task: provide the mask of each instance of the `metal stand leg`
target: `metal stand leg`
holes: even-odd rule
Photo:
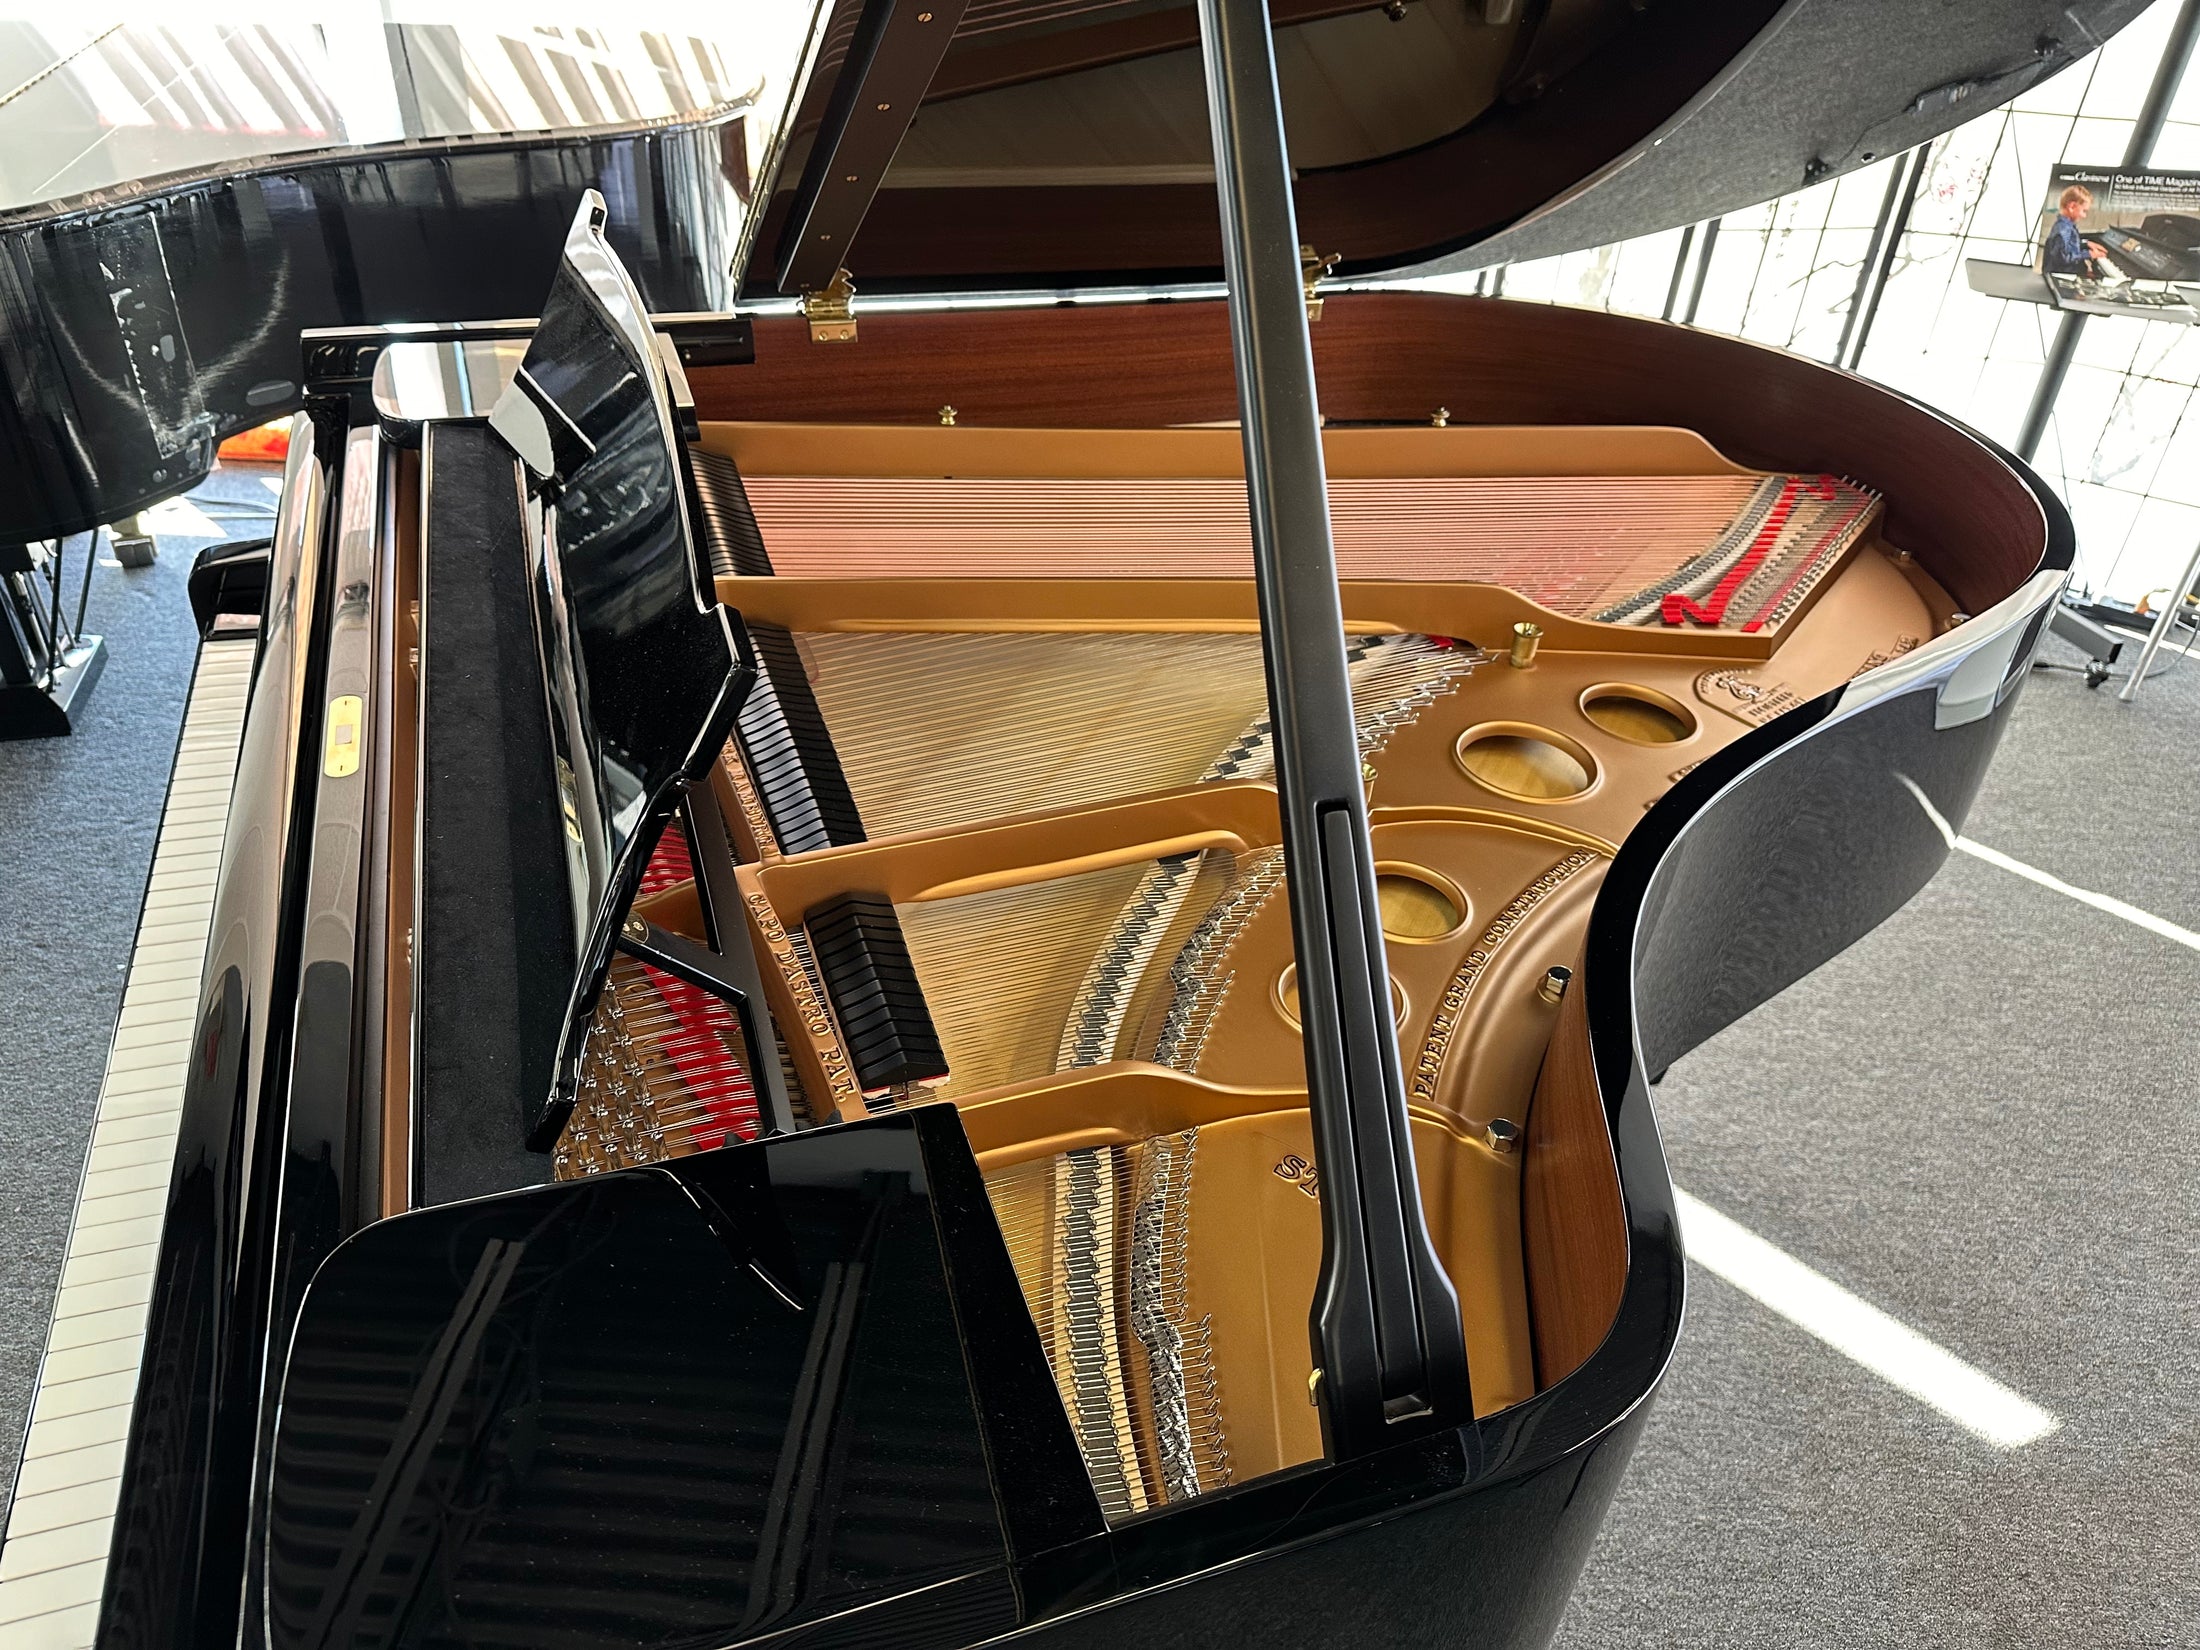
[[[2050,629],[2055,635],[2085,651],[2088,657],[2085,673],[2086,686],[2096,688],[2107,679],[2110,667],[2120,655],[2124,641],[2102,626],[2058,601],[2050,619]]]
[[[60,610],[28,546],[0,546],[0,741],[65,735],[71,732],[85,699],[104,667],[105,649],[101,637],[74,634],[57,615]]]
[[[2186,596],[2200,576],[2200,544],[2196,544],[2193,554],[2157,617],[2130,676],[2118,693],[2119,699],[2127,704],[2133,702],[2156,654],[2185,605]]]

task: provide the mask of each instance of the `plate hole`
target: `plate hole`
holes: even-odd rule
[[[1461,897],[1429,876],[1403,867],[1378,865],[1376,884],[1383,933],[1390,939],[1410,942],[1435,940],[1457,932],[1467,917]]]
[[[1629,742],[1650,745],[1679,742],[1692,736],[1697,726],[1694,716],[1675,700],[1653,690],[1621,683],[1590,688],[1582,698],[1582,712],[1604,732]]]
[[[1296,983],[1296,962],[1286,966],[1278,978],[1274,992],[1274,1005],[1285,1020],[1295,1029],[1301,1029],[1299,998]],[[1389,982],[1394,1021],[1400,1029],[1404,1025],[1408,1008],[1407,998],[1396,980],[1392,978]]]
[[[1594,781],[1594,759],[1575,742],[1549,730],[1523,724],[1497,723],[1475,728],[1460,736],[1455,757],[1471,779],[1502,795],[1530,801],[1563,800],[1586,792]]]

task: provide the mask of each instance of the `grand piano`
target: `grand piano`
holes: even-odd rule
[[[1807,359],[1659,322],[1441,293],[1337,288],[1555,219],[1650,167],[1793,40],[1794,7],[936,5],[825,7],[735,243],[736,313],[668,313],[621,252],[610,191],[579,188],[533,319],[310,329],[273,541],[210,554],[193,579],[205,641],[185,745],[224,787],[220,851],[184,962],[150,906],[94,1152],[70,1256],[91,1291],[143,1264],[141,1287],[61,1301],[0,1575],[0,1620],[98,1645],[589,1646],[1545,1643],[1554,1631],[1681,1331],[1684,1265],[1652,1088],[1669,1064],[1872,929],[1934,874],[1982,779],[2073,553],[2068,515],[2021,461],[1925,407]],[[1981,102],[2057,61],[2040,7],[1979,2]],[[1856,129],[1920,136],[1960,98],[1916,98]],[[1910,50],[1903,7],[1887,10],[1879,68]]]

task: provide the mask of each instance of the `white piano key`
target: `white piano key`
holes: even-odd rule
[[[179,903],[177,907],[157,914],[160,918],[154,931],[146,936],[141,943],[157,952],[158,948],[179,944],[201,945],[209,926],[202,912],[190,908],[203,898],[208,890],[185,886],[171,896]]]
[[[162,1113],[180,1113],[185,1085],[180,1075],[157,1083],[148,1083],[139,1088],[109,1095],[103,1100],[98,1115],[103,1119],[118,1119]]]
[[[150,868],[145,912],[154,927],[161,928],[204,916],[199,899],[217,880],[223,841],[219,834],[209,831],[204,841],[187,844],[187,851],[156,858]],[[156,938],[165,939],[173,936],[160,933]]]
[[[166,1176],[156,1184],[118,1190],[110,1180],[102,1179],[95,1195],[87,1196],[80,1203],[76,1230],[83,1231],[147,1217],[157,1217],[165,1211],[170,1180]],[[180,1119],[180,1107],[170,1107],[168,1118],[172,1131]],[[100,1247],[118,1246],[103,1236]],[[171,1158],[175,1149],[171,1137]],[[92,1185],[87,1175],[86,1186]]]
[[[169,930],[181,923],[190,921],[192,915],[181,903],[182,897],[202,889],[211,888],[218,876],[221,844],[210,841],[201,849],[155,861],[148,880],[148,889],[159,894],[167,909],[148,901],[152,914],[159,919],[159,932],[150,937],[165,939],[175,937]]]
[[[92,1172],[150,1162],[166,1163],[173,1156],[173,1142],[151,1137],[94,1144],[87,1160],[87,1167]]]
[[[155,874],[191,865],[209,864],[218,858],[221,844],[219,835],[210,829],[194,828],[187,834],[179,832],[172,838],[164,835],[152,862]]]
[[[121,1439],[73,1450],[59,1452],[24,1461],[16,1487],[17,1496],[26,1496],[106,1480],[118,1480],[125,1460],[126,1444]]]
[[[112,1535],[112,1511],[107,1515],[52,1529],[10,1538],[5,1549],[0,1551],[0,1583],[40,1573],[65,1569],[91,1561],[103,1561]]]
[[[150,1188],[165,1188],[169,1181],[170,1163],[164,1159],[156,1162],[127,1164],[109,1168],[94,1168],[87,1172],[84,1182],[87,1201]]]
[[[158,1187],[114,1196],[87,1200],[79,1205],[79,1226],[93,1226],[115,1221],[130,1220],[149,1214],[157,1216],[165,1211],[167,1200],[166,1184]]]
[[[172,837],[164,836],[157,850],[153,866],[156,871],[183,863],[211,859],[219,853],[222,835],[210,822],[180,830]]]
[[[26,1435],[25,1459],[125,1439],[128,1432],[131,1405],[122,1404],[49,1421],[35,1417]]]
[[[158,1248],[157,1241],[132,1247],[71,1256],[65,1261],[60,1287],[64,1293],[89,1284],[126,1276],[150,1276],[154,1269]]]
[[[103,1147],[157,1137],[172,1155],[181,1097],[177,1106],[154,1111],[102,1118],[95,1128],[91,1147],[95,1152]]]
[[[121,1010],[124,1016],[152,1013],[195,1013],[200,982],[195,974],[187,978],[180,975],[156,982],[134,982],[124,996]]]
[[[196,994],[198,982],[196,975],[185,978],[181,969],[155,977],[148,972],[133,976],[123,998],[123,1008],[140,1016],[154,1010],[172,1012],[179,1003],[188,1004]]]
[[[213,779],[220,765],[220,755],[205,746],[196,746],[186,751],[176,765],[176,782],[187,783],[193,779]]]
[[[57,1324],[68,1319],[133,1305],[141,1305],[150,1300],[152,1281],[149,1273],[115,1279],[111,1279],[62,1290],[58,1296],[55,1320]]]
[[[136,969],[131,973],[129,990],[169,986],[179,982],[186,984],[190,995],[195,996],[200,987],[203,959],[187,959],[158,965],[147,964]]]
[[[156,946],[190,939],[207,928],[206,902],[218,881],[218,852],[210,852],[184,865],[155,865],[148,886],[147,911],[151,928],[139,943]]]
[[[226,818],[229,806],[227,796],[202,800],[175,800],[164,815],[164,836],[167,827],[174,826],[180,831],[194,825],[207,822],[219,823]],[[214,736],[204,736],[211,742]]]
[[[106,1115],[111,1101],[150,1091],[171,1090],[180,1094],[187,1075],[183,1062],[176,1070],[168,1071],[153,1069],[111,1074],[103,1088],[99,1114]]]
[[[164,1041],[155,1045],[120,1048],[115,1051],[110,1069],[119,1072],[176,1072],[182,1063],[181,1058],[186,1052],[187,1044],[181,1048],[174,1042]]]
[[[78,1316],[65,1322],[56,1320],[49,1338],[49,1350],[67,1349],[101,1343],[120,1336],[142,1339],[147,1318],[144,1306],[132,1306]]]
[[[190,1000],[164,997],[155,1003],[134,1003],[132,1015],[118,1030],[130,1032],[150,1021],[172,1021],[177,1014],[189,1014],[190,1010],[183,1005]],[[194,943],[203,951],[208,944],[203,932]],[[122,1047],[135,1047],[126,1043]]]
[[[130,1403],[135,1393],[139,1373],[134,1366],[126,1369],[74,1380],[55,1381],[47,1378],[42,1368],[38,1399],[41,1419],[58,1419]]]
[[[92,1134],[0,1558],[0,1643],[12,1650],[91,1646],[137,1382],[190,1062],[194,1052],[212,915],[254,649],[248,641],[204,646],[172,772]]]
[[[201,840],[185,843],[157,854],[149,867],[148,890],[157,890],[162,886],[189,889],[217,875],[222,838],[209,829]],[[155,929],[201,914],[188,892],[182,894],[150,892],[142,908],[141,934],[148,927]]]
[[[177,1032],[191,1024],[195,1006],[191,998],[184,998],[126,1006],[118,1021],[115,1051],[157,1048],[166,1061],[173,1062],[181,1051],[177,1046]]]
[[[81,1347],[49,1350],[39,1368],[40,1388],[112,1373],[137,1370],[143,1353],[139,1336],[132,1334]]]
[[[118,1073],[146,1069],[148,1065],[171,1066],[185,1050],[177,1045],[177,1031],[191,1019],[195,1008],[188,998],[138,1006],[126,1023],[118,1023],[116,1042],[111,1053],[109,1069]],[[138,1056],[150,1053],[158,1058],[151,1063]]]
[[[61,1569],[28,1575],[17,1581],[0,1580],[0,1626],[6,1627],[10,1650],[19,1642],[16,1635],[36,1620],[88,1607],[96,1612],[104,1579],[105,1561],[103,1554],[95,1560]]]
[[[71,1257],[94,1254],[110,1249],[126,1249],[149,1243],[157,1244],[161,1236],[161,1216],[157,1213],[132,1220],[117,1221],[90,1228],[80,1227],[72,1237],[68,1252]]]
[[[100,1605],[97,1600],[65,1609],[50,1611],[9,1624],[9,1650],[93,1650]]]
[[[133,1162],[87,1162],[83,1183],[88,1199],[112,1196],[168,1184],[170,1159],[166,1154],[149,1160],[143,1157]]]
[[[87,1171],[94,1173],[152,1162],[167,1163],[173,1156],[173,1141],[163,1142],[155,1137],[94,1144],[87,1158]]]
[[[9,1520],[11,1538],[16,1539],[87,1523],[113,1514],[114,1504],[111,1488],[99,1482],[88,1482],[62,1489],[18,1496],[11,1509]]]
[[[204,966],[204,940],[185,940],[154,944],[141,953],[146,961],[156,964],[174,962],[191,964],[194,969]]]

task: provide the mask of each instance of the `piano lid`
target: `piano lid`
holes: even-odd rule
[[[1929,9],[1894,0],[1270,0],[1302,236],[1344,276],[1547,254],[1699,220],[1906,149],[2002,101],[2088,52],[2142,9],[2142,0],[1948,0]],[[1219,279],[1221,259],[1196,14],[1190,0],[831,0],[824,54],[794,114],[787,159],[743,265],[749,299],[820,290],[845,265],[859,292],[1133,285]],[[1520,232],[1486,254],[1473,249],[1517,225]]]
[[[43,216],[134,200],[195,174],[224,174],[282,157],[309,159],[403,143],[451,149],[520,134],[586,132],[727,115],[737,118],[724,154],[729,176],[739,183],[764,171],[816,18],[816,0],[771,0],[730,13],[689,0],[647,0],[638,8],[553,9],[548,23],[534,7],[447,6],[428,0],[393,8],[338,8],[310,17],[244,0],[223,0],[206,14],[177,20],[148,12],[26,15],[0,22],[0,82],[17,89],[0,100],[0,217]]]

